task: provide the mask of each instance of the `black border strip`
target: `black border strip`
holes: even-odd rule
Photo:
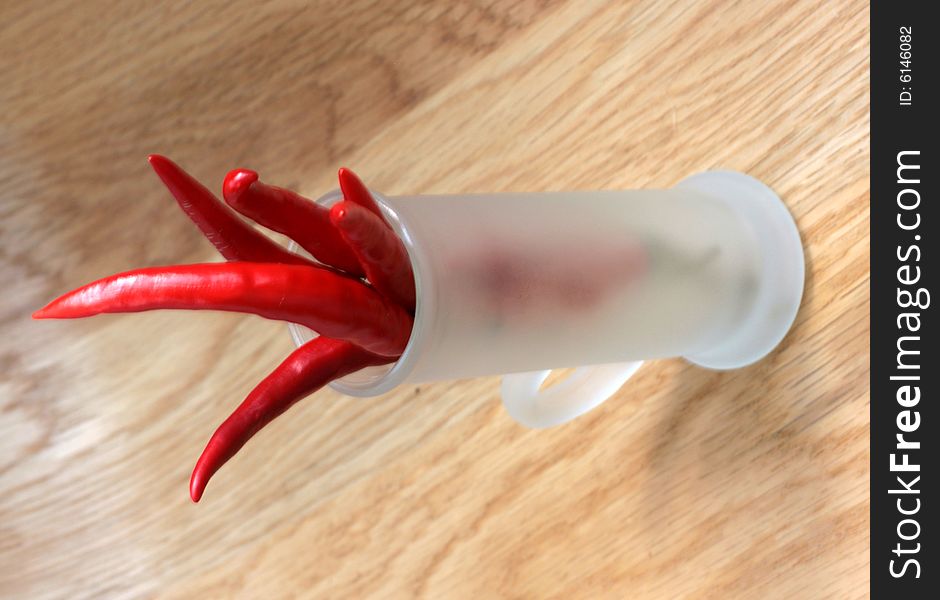
[[[936,463],[938,433],[935,389],[940,363],[927,347],[938,343],[936,320],[930,298],[940,265],[935,260],[936,153],[932,133],[937,99],[931,92],[936,65],[938,25],[926,15],[931,3],[881,1],[871,5],[871,523],[871,577],[873,598],[933,598],[938,588],[933,516],[938,511],[926,487],[937,487]]]

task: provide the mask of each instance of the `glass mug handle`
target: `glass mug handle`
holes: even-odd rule
[[[505,409],[518,423],[531,428],[547,428],[564,423],[596,407],[615,393],[642,365],[643,361],[598,365],[577,368],[568,378],[543,390],[539,389],[552,371],[548,370],[509,374],[502,376],[501,393]]]

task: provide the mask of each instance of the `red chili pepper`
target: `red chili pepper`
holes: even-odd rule
[[[298,323],[328,336],[350,341],[374,353],[386,356],[399,356],[407,345],[413,319],[401,308],[360,282],[336,274],[324,268],[270,263],[230,262],[146,268],[113,275],[88,284],[62,296],[34,314],[34,318],[76,318],[105,313],[137,312],[158,309],[198,309],[231,311],[256,314],[266,318]]]
[[[167,157],[155,154],[148,157],[151,166],[177,201],[179,205],[206,237],[226,259],[236,261],[267,262],[301,265],[315,264],[305,258],[290,252],[265,236],[239,217],[206,188]]]
[[[104,313],[134,312],[157,309],[208,309],[243,312],[305,325],[324,334],[298,349],[260,383],[212,436],[193,472],[190,484],[191,499],[198,502],[211,476],[258,431],[300,399],[332,380],[367,366],[391,362],[402,353],[410,336],[413,320],[404,307],[414,310],[414,283],[406,251],[386,222],[370,193],[351,171],[341,169],[340,180],[346,199],[333,213],[287,190],[263,185],[252,171],[232,171],[223,185],[227,202],[272,229],[290,235],[326,265],[320,265],[288,251],[256,231],[171,160],[153,154],[149,162],[186,213],[229,262],[139,269],[100,279],[62,296],[34,314],[34,318],[75,318]],[[334,266],[357,276],[367,275],[375,289],[336,270]]]
[[[308,342],[296,350],[257,386],[252,391],[237,409],[221,425],[214,433],[196,464],[190,480],[190,496],[195,503],[199,501],[209,480],[220,467],[237,453],[252,436],[298,401],[335,379],[342,377],[363,367],[386,363],[391,360],[371,354],[349,343],[320,336]]]
[[[330,223],[328,209],[289,190],[265,184],[259,180],[256,172],[245,169],[237,169],[228,173],[223,184],[223,197],[228,204],[239,212],[264,226],[288,236],[309,252],[319,261],[361,277],[363,272],[353,253]]]
[[[376,290],[385,296],[413,313],[415,306],[415,287],[413,273],[407,251],[398,236],[378,217],[361,206],[348,201],[335,204],[331,209],[330,217],[333,224],[353,251],[363,268],[368,279]]]
[[[338,170],[339,183],[345,200],[359,205],[369,210],[385,222],[385,218],[381,210],[368,189],[355,173],[347,168],[343,167]]]

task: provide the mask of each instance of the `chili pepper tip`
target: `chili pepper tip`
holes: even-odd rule
[[[331,220],[335,223],[343,220],[347,216],[348,212],[345,202],[339,202],[333,205],[330,210],[330,214]]]
[[[54,319],[61,318],[68,318],[67,311],[64,311],[60,297],[47,304],[46,306],[32,313],[32,318],[36,320]]]
[[[205,490],[208,481],[202,468],[197,465],[191,476],[189,491],[192,502],[197,503],[199,502]]]
[[[254,171],[246,169],[234,169],[227,174],[223,183],[223,195],[227,202],[231,204],[237,204],[239,198],[246,189],[253,183],[259,179],[258,173]]]
[[[149,163],[153,169],[161,178],[175,168],[179,168],[167,157],[159,154],[150,154],[147,158]]]
[[[313,265],[313,262],[289,251],[257,231],[217,198],[213,193],[178,165],[164,156],[153,154],[148,157],[151,167],[184,212],[228,261],[239,261]]]
[[[352,171],[345,167],[341,167],[338,171],[338,177],[341,190],[345,200],[359,205],[367,209],[380,218],[384,223],[385,220],[381,210],[376,203],[369,190],[358,176]]]

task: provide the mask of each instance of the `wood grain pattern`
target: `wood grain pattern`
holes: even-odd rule
[[[56,2],[0,4],[0,280],[5,282],[0,320],[0,597],[639,598],[853,598],[867,595],[869,523],[868,263],[869,191],[868,8],[857,0],[740,1],[465,0],[449,3],[295,2]],[[335,186],[335,167],[351,165],[386,193],[665,187],[699,170],[722,167],[749,172],[774,187],[793,211],[806,243],[808,281],[799,320],[779,351],[753,367],[727,373],[707,372],[674,359],[650,363],[611,401],[566,426],[539,432],[522,430],[500,408],[497,378],[424,385],[364,401],[322,391],[263,432],[217,476],[200,506],[187,500],[188,471],[217,423],[291,347],[283,327],[259,319],[221,314],[154,313],[70,322],[30,322],[28,314],[58,293],[102,275],[138,266],[214,260],[212,250],[175,207],[143,160],[150,151],[167,153],[205,180],[218,182],[232,166],[256,168],[269,180],[313,195]]]

